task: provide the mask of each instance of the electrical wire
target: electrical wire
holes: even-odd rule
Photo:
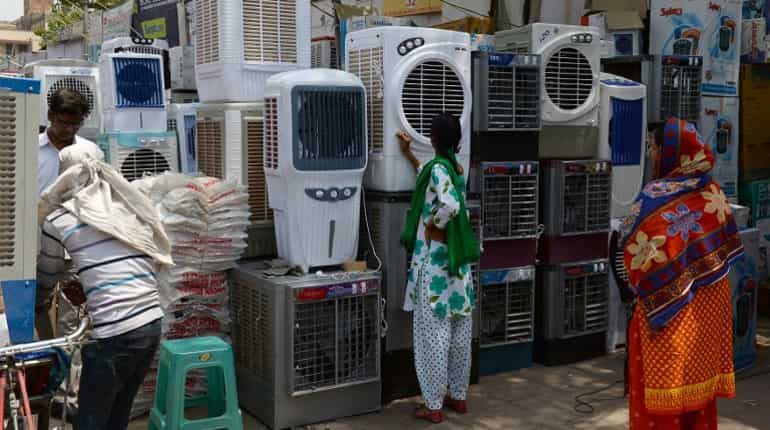
[[[582,398],[599,394],[609,390],[619,384],[623,384],[625,380],[616,380],[610,384],[601,388],[575,396],[574,398],[575,404],[574,408],[575,412],[586,414],[590,414],[595,411],[594,404],[606,401],[610,401],[621,400],[625,398],[625,396],[599,398],[588,400],[582,400]]]
[[[310,2],[311,6],[318,10],[324,14],[334,19],[336,19],[336,16],[333,14],[321,8],[316,4],[314,2]]]

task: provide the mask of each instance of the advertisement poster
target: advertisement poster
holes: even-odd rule
[[[102,42],[108,40],[118,37],[131,36],[131,22],[134,4],[133,0],[128,0],[124,4],[108,10],[89,13],[86,18],[85,27],[86,35],[88,42],[88,56],[90,61],[94,62],[98,61]]]
[[[425,14],[441,12],[442,6],[441,0],[383,0],[383,14],[387,16],[404,16]]]
[[[134,27],[141,32],[143,37],[155,39],[166,39],[170,47],[179,46],[179,34],[177,8],[177,0],[137,0],[137,12],[134,18]]]

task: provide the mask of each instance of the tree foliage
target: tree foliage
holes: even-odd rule
[[[88,11],[107,10],[120,5],[126,2],[126,0],[60,0],[54,4],[50,14],[46,18],[45,27],[35,30],[35,34],[42,38],[44,44],[55,41],[59,32],[81,20]]]

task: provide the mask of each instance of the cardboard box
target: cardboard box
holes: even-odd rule
[[[742,7],[742,19],[751,19],[762,18],[767,17],[767,0],[743,0]]]
[[[767,58],[767,47],[765,38],[766,34],[766,18],[758,18],[756,19],[745,19],[742,21],[741,54],[741,63],[765,63]]]
[[[741,65],[741,94],[740,149],[740,175],[742,180],[750,180],[770,178],[770,64]]]
[[[649,54],[654,55],[699,55],[703,57],[703,95],[724,96],[738,96],[738,83],[739,79],[742,5],[740,0],[652,0],[650,23],[650,45]]]
[[[487,17],[467,17],[461,19],[440,24],[433,26],[433,28],[480,34],[494,34],[496,28],[494,19]]]
[[[608,58],[620,56],[630,56],[639,55],[643,52],[642,45],[642,32],[644,25],[637,12],[633,11],[605,11],[597,12],[586,15],[581,20],[581,24],[598,28],[602,39],[613,43],[608,45],[610,51],[605,55],[603,54],[602,58]]]
[[[702,136],[713,152],[715,157],[715,166],[712,174],[714,178],[720,185],[727,196],[732,201],[737,201],[738,195],[738,171],[739,123],[740,119],[739,110],[739,99],[735,97],[701,97],[701,113],[698,128]]]
[[[737,260],[729,270],[729,280],[731,285],[733,310],[735,324],[734,349],[735,371],[743,370],[752,365],[756,357],[756,343],[755,345],[757,303],[756,298],[759,279],[758,273],[759,259],[759,231],[755,229],[748,229],[740,231],[740,237],[744,247],[744,258]],[[748,322],[743,333],[739,333],[737,328],[742,324],[738,322],[744,312],[748,312]],[[750,306],[748,310],[739,308],[745,305],[746,298]]]
[[[749,208],[752,221],[755,223],[760,220],[770,218],[770,179],[755,181],[747,181],[741,182],[739,195],[741,204]]]
[[[584,5],[585,9],[592,11],[634,11],[643,19],[646,17],[648,9],[649,0],[586,0]]]

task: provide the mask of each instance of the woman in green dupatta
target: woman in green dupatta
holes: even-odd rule
[[[413,312],[415,367],[425,404],[418,407],[415,413],[417,418],[439,423],[443,420],[442,409],[444,405],[460,413],[467,413],[466,399],[471,365],[472,313],[475,303],[470,264],[479,260],[479,247],[468,220],[464,200],[465,186],[461,167],[455,158],[462,132],[458,119],[449,113],[441,113],[432,120],[431,140],[436,156],[422,166],[410,149],[411,138],[403,132],[399,133],[403,153],[418,172],[412,203],[400,241],[413,255],[409,271],[404,310]]]

